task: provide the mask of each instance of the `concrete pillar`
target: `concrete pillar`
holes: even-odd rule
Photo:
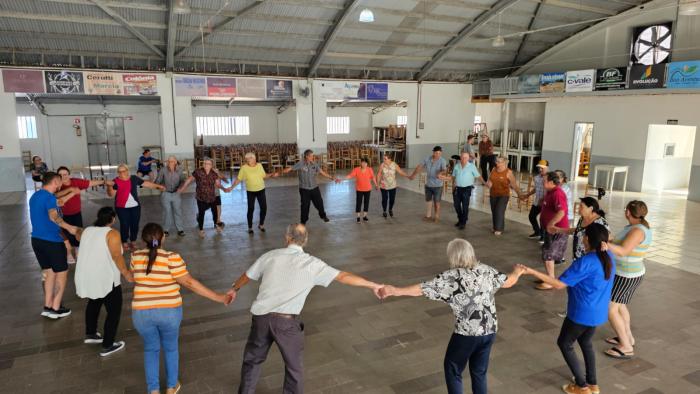
[[[316,154],[327,153],[327,138],[326,123],[327,109],[325,99],[322,99],[318,93],[320,89],[320,82],[311,80],[295,80],[293,83],[294,95],[296,100],[297,143],[300,154],[307,149],[312,149]],[[299,92],[309,86],[310,93],[307,97],[303,97]]]
[[[2,79],[0,77],[0,119],[3,119],[0,123],[0,192],[7,192],[26,191],[25,176],[21,154],[20,141],[17,126],[17,115],[15,97],[14,93],[4,93],[4,88]]]
[[[175,96],[173,78],[162,74],[157,75],[158,89],[158,94],[160,95],[161,107],[162,144],[164,156],[173,155],[180,159],[194,159],[195,121],[192,112],[191,97],[185,97]]]

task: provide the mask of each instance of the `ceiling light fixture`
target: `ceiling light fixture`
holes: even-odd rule
[[[505,40],[503,36],[501,34],[501,13],[499,13],[498,16],[499,17],[498,34],[497,36],[493,38],[492,42],[492,46],[495,47],[503,47],[505,44]]]
[[[366,23],[370,23],[374,22],[374,15],[372,11],[368,8],[364,8],[361,12],[359,16],[359,22]]]
[[[191,8],[187,2],[186,0],[174,0],[173,9],[173,13],[180,15],[190,14],[191,12]]]
[[[686,16],[695,16],[700,15],[700,2],[695,0],[683,0],[685,1],[680,1],[679,6],[679,14]]]

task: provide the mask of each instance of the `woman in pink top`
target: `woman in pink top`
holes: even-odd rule
[[[356,167],[345,179],[350,179],[355,178],[356,182],[356,208],[357,222],[360,223],[361,217],[364,222],[368,221],[367,215],[372,187],[372,181],[378,190],[379,186],[373,173],[373,169],[369,167],[369,159],[366,157],[362,157],[360,167]]]

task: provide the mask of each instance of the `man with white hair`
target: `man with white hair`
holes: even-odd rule
[[[176,156],[168,156],[166,165],[158,174],[155,183],[165,186],[165,190],[161,195],[161,202],[163,207],[164,235],[168,236],[169,232],[173,225],[173,219],[178,236],[183,236],[185,235],[181,212],[181,192],[180,188],[185,181],[185,178],[179,166]]]
[[[453,201],[458,220],[455,226],[461,230],[465,228],[468,218],[470,200],[475,181],[478,179],[484,184],[486,184],[475,165],[470,162],[470,153],[466,152],[462,152],[460,156],[460,162],[455,165],[452,173],[453,185]]]
[[[314,286],[326,287],[335,281],[348,285],[369,288],[378,296],[380,285],[348,272],[341,271],[329,266],[321,260],[306,253],[303,249],[308,239],[306,227],[302,224],[293,224],[288,226],[285,236],[287,247],[270,251],[261,256],[234,284],[228,294],[234,298],[240,289],[251,280],[261,280],[257,297],[251,306],[252,326],[244,352],[239,393],[255,393],[262,365],[273,342],[277,344],[285,363],[284,393],[303,393],[303,358],[304,326],[299,316],[309,293]]]

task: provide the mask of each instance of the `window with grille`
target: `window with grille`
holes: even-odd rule
[[[21,139],[36,139],[38,138],[36,126],[36,120],[35,116],[18,116],[17,121],[19,137]]]
[[[197,135],[212,136],[233,136],[250,135],[250,121],[248,116],[196,116],[196,123]]]
[[[339,117],[327,117],[327,134],[350,134],[350,118],[347,116],[341,116]]]
[[[406,126],[407,124],[407,115],[398,115],[397,118],[397,125],[400,126]]]

